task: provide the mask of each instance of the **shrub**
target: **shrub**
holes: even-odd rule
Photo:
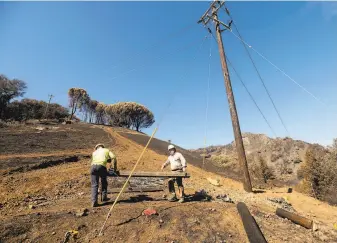
[[[265,160],[261,157],[259,159],[259,163],[260,167],[261,175],[265,183],[267,183],[268,180],[273,179],[274,179],[274,173],[272,169],[273,168],[268,167],[268,166]]]
[[[30,119],[39,119],[43,118],[56,119],[60,119],[69,116],[67,109],[58,104],[54,103],[48,105],[46,102],[32,99],[24,99],[20,101],[16,101],[12,102],[8,105],[6,115],[6,119],[11,119],[17,121],[26,121]],[[46,110],[47,112],[45,116]]]
[[[263,158],[264,157],[259,156],[257,162],[255,161],[254,156],[248,156],[247,159],[249,163],[249,169],[253,178],[257,180],[258,183],[264,181],[262,182],[267,183],[269,179],[270,180],[275,178],[274,176],[274,172],[272,168],[268,166],[266,162]]]
[[[305,158],[305,162],[302,166],[298,172],[298,177],[303,178],[304,182],[311,186],[311,195],[318,198],[318,199],[327,201],[330,203],[336,204],[337,186],[337,179],[336,177],[337,173],[336,152],[332,152],[326,153],[326,151],[319,150],[315,148],[310,148],[306,153]]]
[[[226,164],[230,162],[230,160],[227,156],[222,154],[223,155],[212,155],[211,158],[212,161],[217,164],[222,165]]]

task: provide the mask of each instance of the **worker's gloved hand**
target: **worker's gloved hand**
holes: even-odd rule
[[[112,168],[111,167],[108,171],[108,174],[112,176],[117,175],[116,171]]]

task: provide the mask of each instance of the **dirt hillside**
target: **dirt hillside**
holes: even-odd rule
[[[262,160],[273,174],[272,178],[275,185],[294,185],[298,183],[298,179],[297,172],[301,165],[305,160],[305,156],[307,149],[315,145],[315,148],[325,152],[325,148],[317,144],[311,144],[298,140],[294,140],[290,138],[278,138],[274,139],[262,134],[243,133],[243,140],[249,166],[252,172],[252,176],[256,185],[261,184],[254,176],[254,170],[259,167]],[[234,141],[230,144],[221,146],[211,146],[206,148],[206,150],[202,148],[190,151],[199,154],[206,154],[211,157],[207,160],[211,163],[224,168],[228,171],[232,171],[236,176],[239,172],[240,174]],[[232,176],[229,173],[228,176]]]
[[[167,202],[163,196],[167,192],[135,193],[124,194],[112,213],[106,225],[103,236],[97,235],[116,194],[109,194],[111,200],[97,208],[90,208],[90,186],[89,173],[90,163],[89,158],[93,146],[99,142],[103,142],[117,154],[119,167],[122,170],[131,169],[143,149],[142,142],[129,136],[119,134],[123,132],[148,137],[140,134],[107,127],[81,124],[59,126],[53,129],[49,127],[43,129],[35,127],[9,128],[0,130],[0,143],[7,147],[2,147],[0,159],[2,174],[0,192],[0,242],[62,242],[67,231],[75,229],[79,233],[70,237],[68,242],[248,242],[240,217],[234,204],[241,201],[246,203],[265,236],[268,242],[337,242],[337,232],[333,225],[337,222],[337,208],[298,193],[285,193],[283,188],[257,193],[244,193],[241,183],[198,168],[191,156],[188,170],[192,178],[184,180],[188,201],[183,204]],[[318,231],[308,230],[278,217],[274,213],[276,207],[285,207],[309,218],[314,219],[318,226]],[[161,149],[153,149],[159,146],[159,140],[155,140],[152,149],[147,150],[137,170],[142,171],[158,171],[166,157]],[[132,179],[131,185],[141,184],[150,185],[157,184],[165,185],[164,181]],[[109,178],[109,191],[114,187],[120,187],[124,179]],[[235,202],[231,203],[216,200],[216,196],[226,194]],[[194,192],[205,190],[213,198],[210,202]],[[154,208],[158,215],[142,216],[143,209]],[[219,179],[220,186],[214,186],[208,182],[208,178]],[[72,160],[67,160],[68,156],[77,157]],[[286,198],[279,203],[275,199]],[[8,151],[13,144],[16,148]],[[24,149],[27,145],[31,149]]]

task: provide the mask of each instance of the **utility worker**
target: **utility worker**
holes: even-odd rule
[[[186,161],[182,154],[176,151],[176,149],[174,145],[170,145],[168,146],[169,156],[167,160],[164,164],[163,164],[161,169],[163,170],[169,163],[171,167],[171,171],[180,172],[185,172],[186,170]],[[167,199],[172,202],[177,200],[176,194],[175,191],[174,184],[177,183],[179,193],[178,193],[180,198],[179,202],[182,203],[184,202],[184,187],[182,181],[182,177],[176,177],[178,178],[173,178],[168,180],[169,192],[171,193],[171,197]]]
[[[90,170],[91,177],[91,181],[92,193],[91,191],[92,206],[94,207],[98,206],[97,197],[98,199],[98,192],[99,178],[101,178],[102,194],[102,201],[108,201],[107,194],[107,176],[108,172],[107,165],[108,163],[110,168],[111,167],[111,163],[113,159],[114,165],[114,170],[117,171],[117,161],[116,157],[109,149],[105,148],[103,144],[98,144],[95,146],[95,150],[92,154],[91,172]]]

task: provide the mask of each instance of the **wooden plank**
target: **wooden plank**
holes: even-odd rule
[[[162,187],[129,187],[124,190],[124,193],[139,192],[155,192],[162,191],[165,189]],[[112,188],[111,190],[110,188],[108,193],[112,194],[113,193],[119,193],[121,190],[121,188]]]
[[[171,178],[180,177],[185,178],[189,178],[190,176],[190,174],[185,172],[151,172],[137,171],[139,172],[134,172],[132,175],[132,177],[154,177]],[[120,177],[127,177],[130,175],[131,171],[119,171],[118,175],[117,176]],[[115,176],[117,175],[109,175],[111,176]]]
[[[313,221],[307,218],[303,217],[291,212],[285,210],[280,208],[277,208],[276,211],[276,215],[277,215],[283,218],[286,218],[297,224],[298,224],[308,229],[311,229],[313,225]]]
[[[247,207],[243,202],[239,202],[237,205],[237,209],[241,217],[244,227],[245,230],[250,243],[267,243],[267,242],[262,232],[259,227],[254,218],[250,213]]]

